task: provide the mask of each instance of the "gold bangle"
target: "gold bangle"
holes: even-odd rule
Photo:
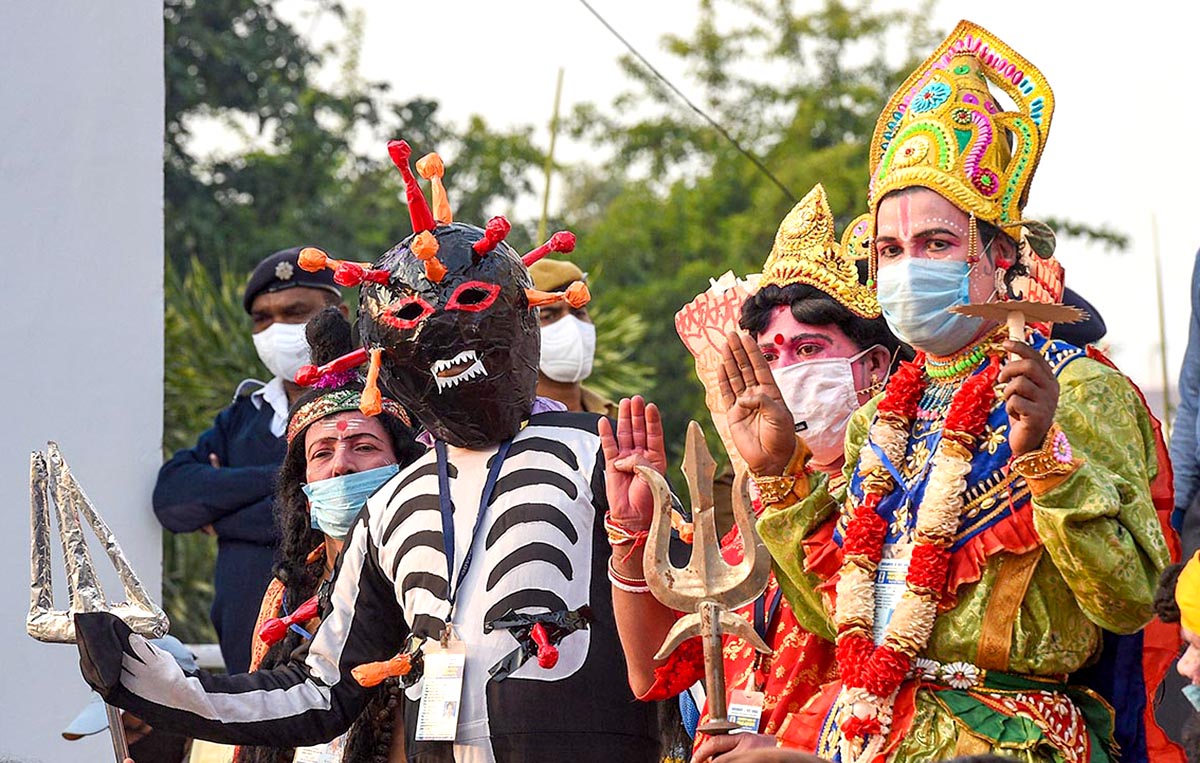
[[[797,479],[796,475],[778,477],[751,475],[751,476],[763,504],[775,504],[783,502],[788,499],[794,494],[795,484]]]
[[[751,473],[751,477],[758,491],[761,502],[765,505],[786,503],[804,496],[799,487],[808,485],[804,479],[807,475],[805,465],[812,454],[801,437],[797,436],[793,454],[782,476],[759,475]]]
[[[1048,432],[1041,448],[1018,457],[1011,462],[1011,470],[1031,483],[1051,481],[1057,484],[1066,476],[1074,472],[1081,463],[1075,456],[1066,435],[1057,424],[1053,424]]]

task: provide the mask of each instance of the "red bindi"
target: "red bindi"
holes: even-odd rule
[[[341,420],[337,422],[336,426],[339,432],[344,432],[348,427],[348,422],[344,420]]]
[[[785,337],[781,334],[776,334],[774,338],[774,343],[778,346],[783,346],[785,343]]]

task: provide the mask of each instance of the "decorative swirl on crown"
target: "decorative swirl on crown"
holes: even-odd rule
[[[938,48],[897,90],[878,119],[871,147],[870,208],[874,214],[880,200],[889,192],[921,185],[939,193],[966,212],[1007,229],[1021,221],[1030,183],[1048,135],[1054,107],[1054,96],[1044,77],[1034,66],[985,29],[963,20]],[[1002,90],[1016,106],[1016,111],[1003,111],[989,90],[989,82]]]

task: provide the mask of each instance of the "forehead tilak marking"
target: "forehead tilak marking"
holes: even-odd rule
[[[321,421],[320,424],[323,429],[330,430],[335,430],[343,433],[349,430],[357,429],[361,427],[363,421],[356,419],[340,419],[336,420],[329,418]]]

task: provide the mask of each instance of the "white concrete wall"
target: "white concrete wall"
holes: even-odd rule
[[[28,456],[50,438],[58,441],[73,471],[111,526],[146,585],[158,597],[161,567],[160,530],[150,507],[150,493],[161,456],[162,367],[162,195],[163,57],[161,4],[148,0],[91,3],[83,0],[0,0],[0,311],[0,623],[0,760],[59,762],[113,760],[105,736],[67,743],[59,733],[88,697],[74,646],[40,644],[25,634],[29,573]],[[120,596],[120,587],[109,585],[109,595]]]

